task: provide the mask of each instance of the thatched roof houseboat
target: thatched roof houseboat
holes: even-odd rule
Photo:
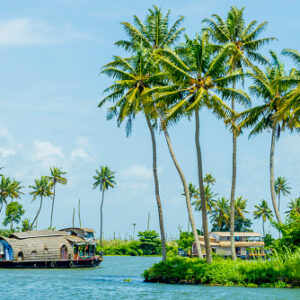
[[[92,229],[80,228],[66,228],[58,231],[47,230],[31,231],[16,233],[11,234],[8,238],[4,237],[0,237],[0,267],[17,267],[21,268],[28,267],[47,267],[51,268],[58,267],[91,267],[98,266],[102,259],[101,257],[95,255],[96,241],[94,237],[94,232]]]

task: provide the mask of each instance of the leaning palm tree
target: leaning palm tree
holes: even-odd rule
[[[260,205],[255,205],[256,210],[253,212],[254,216],[254,219],[257,219],[262,218],[263,236],[265,239],[265,230],[264,225],[267,219],[271,221],[273,216],[272,210],[269,207],[267,202],[263,199]]]
[[[285,80],[281,80],[287,76],[284,70],[284,65],[279,60],[276,54],[271,50],[272,63],[270,67],[267,67],[265,72],[258,69],[254,72],[249,72],[249,75],[253,78],[254,85],[249,88],[251,93],[255,96],[261,97],[264,101],[264,104],[251,108],[239,114],[237,117],[242,119],[239,125],[240,128],[254,127],[250,133],[249,138],[267,129],[272,129],[270,155],[270,186],[272,202],[275,214],[279,223],[281,220],[277,205],[274,181],[274,153],[276,136],[278,140],[281,132],[286,129],[292,131],[300,131],[300,127],[299,129],[290,126],[297,121],[290,117],[277,120],[274,117],[281,107],[286,101],[288,99],[290,90],[300,81],[298,78],[291,76],[289,81]]]
[[[31,188],[30,195],[33,195],[33,202],[38,196],[40,199],[40,205],[36,215],[30,226],[30,230],[31,230],[39,215],[42,207],[43,200],[44,196],[45,198],[49,197],[53,194],[51,190],[51,184],[48,177],[46,176],[41,176],[41,178],[39,179],[35,179],[35,185],[29,185],[29,188]]]
[[[99,187],[101,193],[102,190],[102,197],[100,207],[100,244],[102,248],[102,244],[103,224],[103,210],[104,196],[105,190],[109,190],[107,189],[112,188],[116,185],[115,178],[115,172],[111,171],[109,167],[105,166],[100,166],[100,170],[96,169],[96,175],[93,177],[95,181],[94,182],[93,187],[94,189],[98,187]]]
[[[286,196],[289,194],[290,194],[290,189],[291,189],[288,185],[287,181],[285,177],[278,177],[275,181],[275,192],[278,197],[278,211],[280,214],[280,201],[281,195]]]
[[[229,69],[229,73],[233,73],[237,70],[241,70],[245,67],[256,68],[253,63],[255,62],[265,64],[266,60],[258,51],[260,47],[274,39],[275,38],[259,38],[259,36],[265,29],[267,25],[267,22],[259,23],[253,19],[247,26],[244,19],[244,8],[239,9],[233,6],[230,9],[225,20],[224,20],[218,15],[214,14],[212,19],[204,19],[204,22],[207,26],[212,38],[216,44],[216,48],[229,47],[231,49],[228,62]],[[231,251],[233,260],[236,260],[236,253],[234,243],[234,207],[236,184],[236,168],[237,164],[236,160],[237,152],[237,137],[238,133],[233,127],[232,134],[233,151],[232,154],[232,180],[230,204],[230,229]],[[232,110],[235,110],[236,97],[232,94],[231,103]],[[236,82],[235,79],[232,83],[233,90],[234,88],[235,90]]]
[[[56,167],[51,167],[50,170],[51,175],[47,177],[50,181],[50,183],[53,188],[52,204],[51,211],[50,224],[50,228],[52,228],[52,223],[54,207],[54,203],[56,194],[56,185],[57,183],[65,185],[67,183],[67,179],[64,177],[62,176],[66,174],[67,173]]]
[[[293,199],[295,200],[290,200],[289,205],[288,203],[288,208],[289,210],[285,212],[290,216],[293,216],[297,218],[300,217],[300,197],[297,198]]]
[[[187,36],[185,44],[178,48],[176,52],[171,50],[160,50],[160,61],[163,67],[169,76],[172,83],[170,92],[162,92],[158,99],[167,99],[171,103],[167,112],[167,119],[176,119],[182,114],[190,115],[195,113],[195,140],[197,157],[198,173],[198,181],[200,190],[202,215],[202,219],[207,257],[208,263],[212,260],[208,227],[204,186],[203,180],[202,161],[199,133],[200,128],[199,111],[202,107],[206,107],[212,111],[218,118],[229,119],[233,112],[223,100],[234,95],[238,99],[242,102],[249,103],[249,99],[246,93],[240,90],[228,88],[228,84],[234,80],[240,79],[242,75],[239,71],[226,76],[224,68],[224,64],[227,58],[229,49],[224,48],[221,52],[216,55],[214,53],[214,47],[210,44],[208,32],[205,32],[192,41]]]
[[[191,201],[194,199],[196,200],[195,203],[198,199],[199,201],[199,196],[200,192],[199,191],[196,187],[196,186],[191,183],[190,182],[188,186],[189,194]],[[189,233],[190,224],[190,220],[188,217],[188,231]],[[185,196],[185,195],[184,191],[182,195]],[[193,205],[193,202],[192,203]]]

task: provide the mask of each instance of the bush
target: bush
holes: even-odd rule
[[[144,255],[161,255],[161,241],[160,241],[158,233],[156,231],[152,230],[153,231],[149,231],[139,232],[138,235],[140,242],[140,247],[142,250]]]
[[[239,260],[235,262],[231,260],[215,259],[212,264],[207,264],[205,260],[185,258],[178,257],[169,259],[164,262],[159,262],[144,272],[145,281],[150,282],[190,284],[232,285],[249,286],[274,286],[272,287],[300,286],[300,247],[294,253],[288,250],[283,254],[275,253],[271,260],[267,261],[262,260],[250,261],[245,261]]]
[[[123,255],[138,256],[142,256],[143,252],[140,248],[141,243],[138,241],[130,241],[114,240],[112,241],[103,241],[103,248],[99,245],[96,246],[96,252],[98,253],[103,252],[104,255]]]

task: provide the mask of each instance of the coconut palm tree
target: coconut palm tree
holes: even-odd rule
[[[264,225],[267,219],[270,221],[272,220],[273,216],[272,210],[269,207],[267,202],[263,199],[260,205],[255,205],[256,210],[253,212],[254,218],[255,219],[257,219],[262,218],[263,236],[265,239],[265,230]]]
[[[278,177],[275,181],[275,192],[278,197],[278,211],[280,214],[280,201],[281,195],[286,196],[289,194],[290,194],[290,189],[291,189],[288,185],[287,181],[285,177]]]
[[[298,84],[290,93],[289,97],[279,110],[275,117],[281,119],[279,118],[283,118],[287,115],[291,115],[294,117],[292,118],[297,118],[298,122],[297,126],[300,127],[300,84]],[[292,49],[284,49],[282,53],[283,54],[290,57],[293,61],[295,64],[296,69],[293,69],[294,74],[299,77],[300,75],[300,52],[296,50]],[[290,80],[289,76],[285,79],[290,82]]]
[[[130,40],[120,40],[115,44],[135,53],[137,57],[141,58],[140,54],[142,49],[150,55],[151,60],[147,59],[146,67],[141,69],[145,72],[142,77],[138,78],[137,74],[141,75],[141,71],[136,68],[132,75],[138,80],[130,82],[126,76],[122,78],[121,74],[115,75],[112,70],[103,72],[110,76],[114,76],[119,79],[120,84],[115,85],[110,88],[112,92],[107,99],[114,100],[124,97],[122,102],[122,106],[126,106],[128,109],[120,109],[121,116],[118,119],[120,125],[125,116],[127,113],[127,134],[131,129],[132,119],[139,110],[145,114],[147,125],[149,129],[151,137],[153,157],[153,173],[155,188],[155,194],[157,203],[162,245],[162,254],[163,260],[166,260],[166,244],[163,219],[162,207],[159,190],[159,182],[157,172],[157,157],[156,142],[154,128],[156,121],[154,116],[154,119],[145,113],[145,103],[141,101],[141,94],[147,89],[156,85],[161,79],[161,74],[156,77],[155,73],[161,73],[156,69],[149,72],[153,59],[151,55],[157,49],[171,46],[180,36],[184,29],[179,27],[184,17],[177,19],[173,25],[169,28],[169,17],[170,11],[164,16],[160,8],[153,6],[146,17],[144,23],[136,16],[134,16],[134,25],[127,22],[122,22],[123,27]],[[133,72],[132,68],[126,68],[122,71]],[[144,61],[140,61],[135,67],[141,67]],[[133,98],[135,105],[130,104]],[[154,76],[151,75],[148,80],[149,74],[154,74]],[[129,100],[129,105],[126,104],[127,100]],[[138,82],[138,89],[135,88]],[[139,105],[136,104],[140,101]],[[127,85],[125,82],[127,79]]]
[[[50,224],[50,228],[52,228],[52,221],[53,217],[54,205],[56,193],[56,185],[57,183],[65,185],[67,183],[67,179],[64,177],[62,176],[66,174],[67,173],[56,167],[51,167],[50,170],[50,174],[52,175],[48,176],[48,178],[50,181],[50,183],[53,188],[52,204],[51,211]]]
[[[111,171],[109,167],[107,166],[100,166],[100,170],[96,169],[96,175],[93,177],[95,181],[94,182],[93,187],[94,189],[98,187],[99,187],[101,193],[102,190],[102,197],[100,207],[100,244],[102,248],[102,244],[103,224],[103,210],[104,196],[105,190],[107,190],[110,188],[114,188],[116,184],[115,179],[115,172]]]
[[[216,180],[212,174],[213,173],[207,173],[204,178],[203,180],[208,186],[210,185],[214,185],[214,184]]]
[[[213,192],[208,184],[204,186],[206,203],[207,213],[210,214],[213,210],[215,205],[216,199],[215,199],[218,194]],[[201,211],[201,201],[198,195],[198,199],[191,204],[195,205],[195,210],[197,211]]]
[[[290,209],[284,213],[289,214],[289,216],[291,216],[300,217],[300,197],[298,197],[293,200],[291,199],[288,205],[288,209]]]
[[[264,64],[268,61],[258,52],[259,48],[273,40],[275,38],[259,38],[259,36],[265,29],[267,25],[267,22],[263,22],[259,24],[254,20],[247,25],[244,19],[244,8],[239,9],[233,6],[230,9],[225,20],[224,20],[218,15],[214,14],[211,19],[205,19],[202,21],[206,24],[217,49],[224,47],[230,48],[230,53],[228,63],[229,69],[229,73],[235,72],[237,70],[241,70],[245,67],[249,67],[255,69],[254,63],[260,63]],[[234,243],[234,207],[236,183],[236,173],[237,139],[238,133],[233,127],[232,134],[233,151],[232,154],[232,180],[230,204],[230,229],[231,251],[233,260],[236,260],[236,255]],[[235,104],[236,100],[235,95],[232,95],[231,102],[231,109],[235,111]],[[233,90],[234,88],[235,90],[236,82],[235,79],[232,83]]]
[[[1,177],[0,184],[0,211],[1,213],[4,204],[7,205],[7,199],[10,198],[11,200],[20,198],[21,193],[22,195],[21,188],[22,190],[21,182],[14,179],[12,179],[9,177],[6,178],[6,177],[2,175]]]
[[[195,113],[195,140],[197,157],[198,173],[198,181],[200,190],[203,227],[207,257],[207,261],[211,262],[211,252],[205,201],[205,195],[203,179],[202,160],[199,136],[200,123],[199,118],[199,111],[202,107],[206,107],[212,111],[218,118],[228,119],[232,115],[232,111],[222,99],[230,98],[233,95],[242,102],[249,103],[249,99],[246,93],[240,90],[228,88],[228,84],[234,80],[240,79],[242,75],[239,71],[226,76],[223,66],[228,55],[228,49],[224,48],[220,53],[214,55],[214,47],[210,44],[208,32],[204,32],[201,36],[197,36],[193,41],[187,37],[185,44],[178,48],[176,52],[168,49],[163,49],[159,51],[160,55],[160,62],[172,81],[171,91],[162,93],[158,98],[167,99],[166,101],[173,101],[167,113],[167,119],[177,119],[182,113],[188,115]]]
[[[272,63],[270,67],[267,67],[265,72],[258,69],[254,72],[249,72],[249,75],[253,78],[254,85],[249,88],[251,93],[255,96],[261,97],[264,101],[264,104],[251,108],[239,114],[237,117],[242,119],[239,125],[240,128],[254,127],[250,133],[249,138],[267,129],[272,129],[270,155],[270,186],[272,202],[275,214],[278,222],[281,222],[276,200],[274,180],[274,161],[275,139],[279,139],[281,131],[286,129],[292,131],[300,131],[300,130],[290,125],[296,121],[290,118],[284,118],[277,121],[274,117],[284,103],[288,99],[290,91],[300,80],[291,75],[290,81],[282,81],[283,78],[286,78],[286,74],[284,70],[284,65],[279,60],[275,52],[271,51]]]
[[[211,214],[211,222],[217,227],[219,231],[222,231],[223,228],[229,226],[230,223],[229,208],[228,200],[223,197],[218,199],[217,200]]]
[[[184,18],[182,16],[175,21],[173,25],[169,27],[169,21],[170,9],[164,17],[161,10],[158,6],[154,6],[148,10],[149,12],[145,19],[144,23],[134,14],[134,24],[126,22],[122,22],[123,28],[127,34],[130,40],[121,40],[116,42],[115,44],[122,47],[126,50],[129,50],[135,52],[137,44],[142,45],[143,48],[149,49],[153,50],[160,49],[172,46],[180,37],[180,35],[184,30],[184,28],[179,28]]]
[[[240,218],[244,220],[245,218],[245,213],[249,213],[248,212],[246,209],[247,203],[247,199],[243,199],[242,195],[235,200],[235,219]]]
[[[51,190],[52,187],[48,177],[46,176],[41,176],[41,178],[39,179],[35,179],[35,185],[29,185],[29,188],[31,188],[30,195],[34,196],[32,201],[34,201],[38,196],[40,199],[40,205],[36,215],[30,226],[30,230],[31,230],[39,215],[42,207],[43,200],[44,196],[45,198],[49,197],[54,194],[53,193]]]
[[[140,48],[134,56],[125,59],[120,57],[115,57],[112,62],[104,66],[102,72],[110,77],[113,77],[117,80],[106,91],[111,93],[100,102],[99,107],[108,101],[116,101],[115,105],[109,109],[108,118],[112,118],[113,116],[117,116],[117,121],[119,126],[126,120],[126,127],[127,135],[131,133],[132,122],[137,114],[141,112],[145,117],[148,128],[150,132],[152,145],[152,153],[153,175],[155,187],[155,194],[158,210],[162,247],[162,252],[163,260],[166,260],[166,245],[162,207],[159,189],[159,183],[157,171],[157,153],[155,133],[155,117],[144,109],[147,105],[148,111],[151,103],[148,98],[143,98],[144,92],[155,90],[156,86],[163,83],[165,76],[160,71],[150,51]]]

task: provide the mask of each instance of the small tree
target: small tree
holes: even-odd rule
[[[140,247],[143,251],[143,254],[146,255],[160,255],[161,253],[161,242],[159,238],[159,234],[156,231],[152,230],[153,231],[149,231],[139,232],[138,235],[139,239],[141,243]]]
[[[13,230],[13,222],[14,223],[19,224],[20,220],[21,222],[21,217],[24,215],[25,211],[22,206],[21,204],[16,201],[9,203],[6,208],[5,217],[4,222],[3,220],[3,225],[6,226],[9,224],[12,224],[11,226],[11,230]]]

